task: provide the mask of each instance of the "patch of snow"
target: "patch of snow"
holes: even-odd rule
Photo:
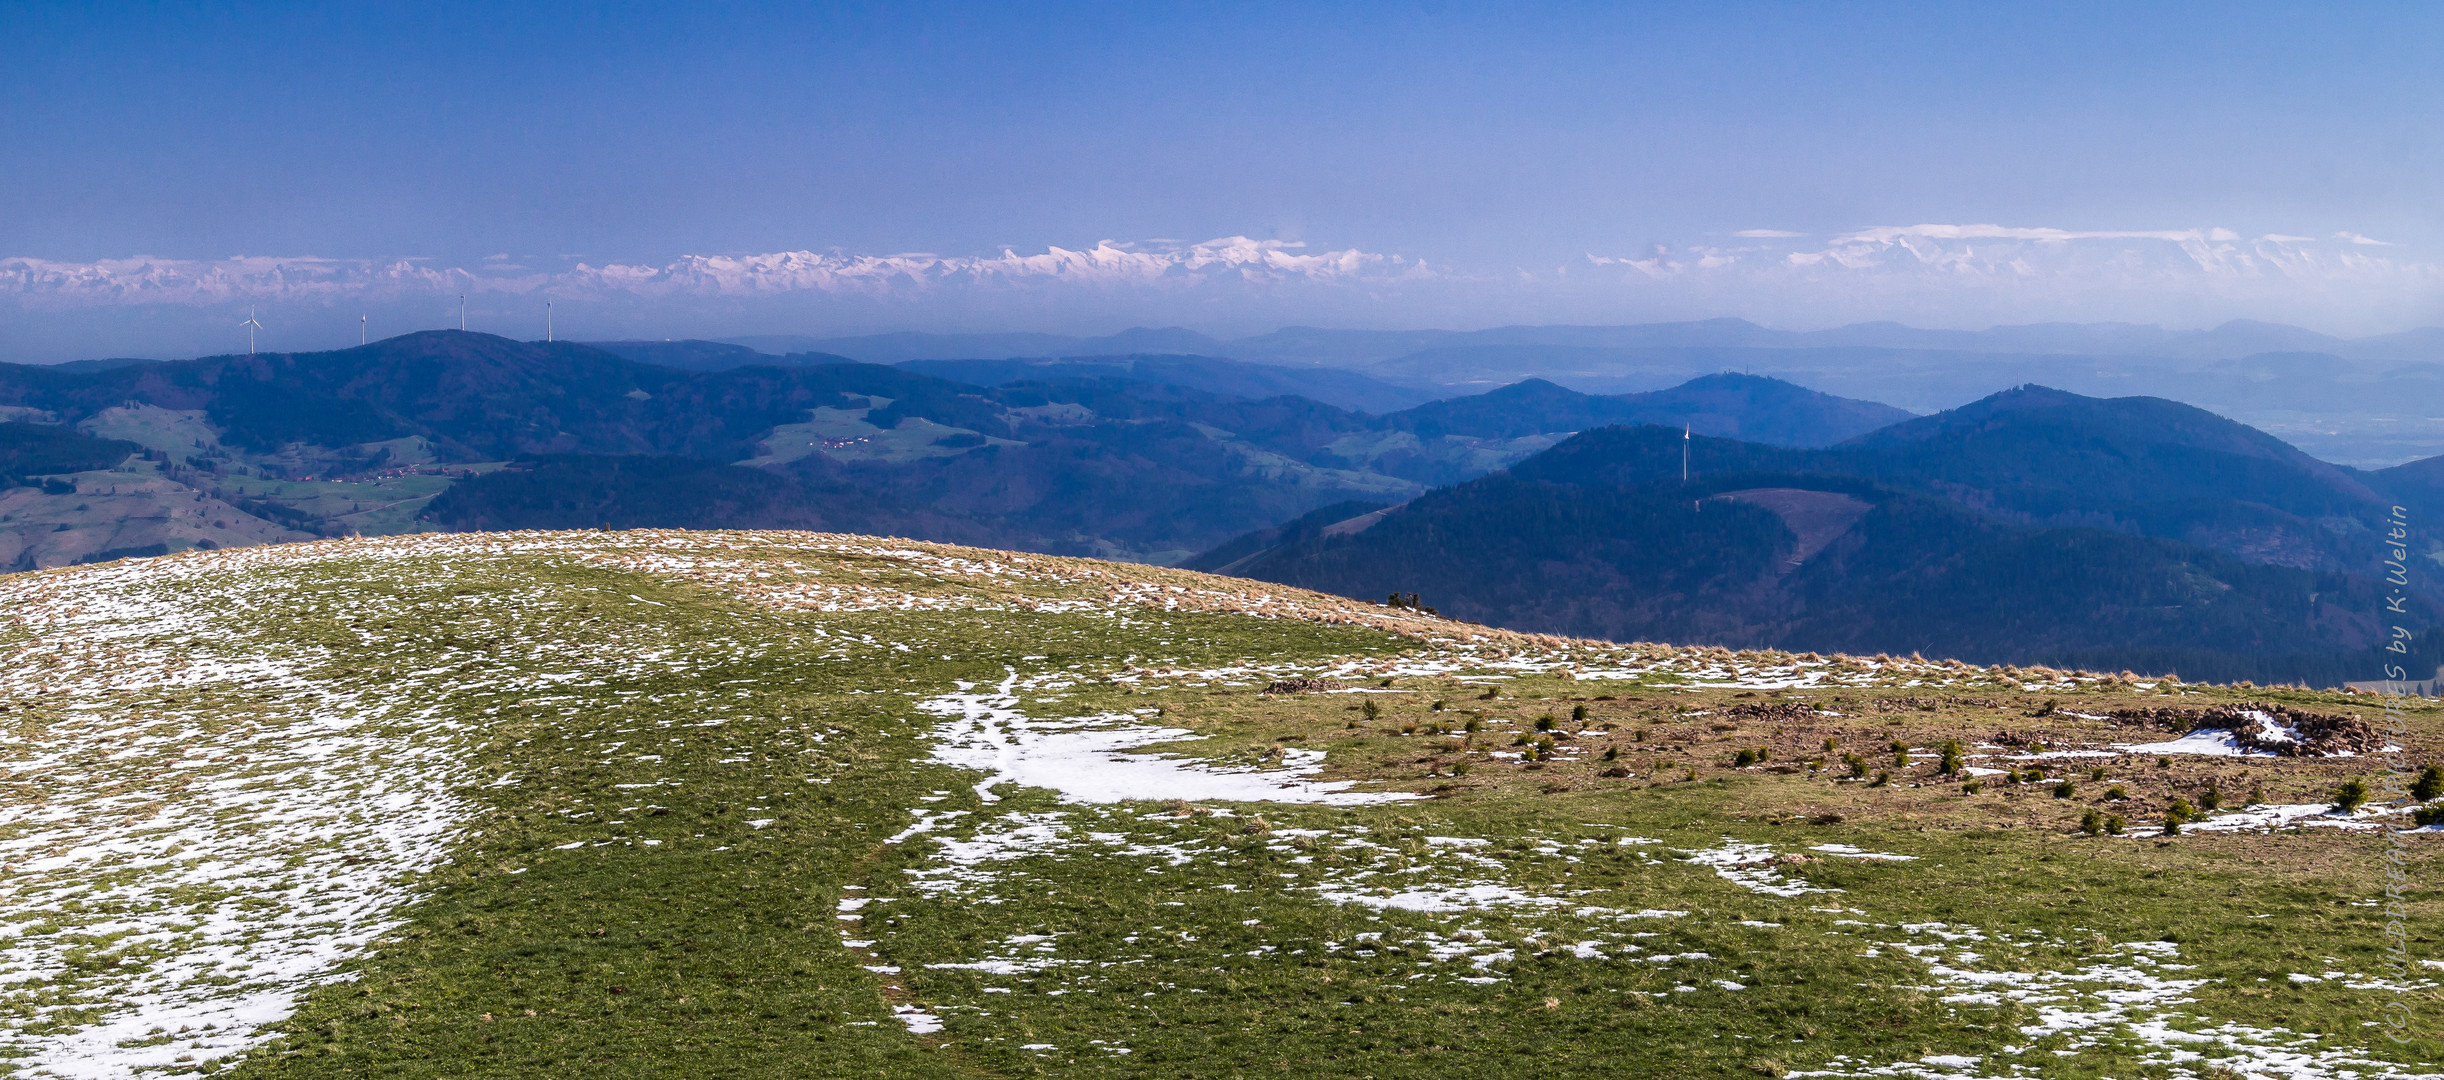
[[[2238,757],[2252,756],[2276,757],[2271,751],[2250,751],[2241,746],[2230,729],[2198,729],[2170,741],[2139,744],[2116,744],[2118,748],[2132,753],[2151,754],[2183,754]]]
[[[1785,898],[1792,898],[1808,894],[1840,891],[1790,881],[1773,868],[1777,858],[1771,847],[1741,843],[1726,837],[1723,847],[1697,852],[1684,852],[1692,863],[1710,867],[1721,877],[1753,892]]]
[[[1087,803],[1175,799],[1364,805],[1422,798],[1407,792],[1353,793],[1354,781],[1322,782],[1306,779],[1321,768],[1323,753],[1293,750],[1292,768],[1273,770],[1224,767],[1184,760],[1175,756],[1124,752],[1135,748],[1196,738],[1190,731],[1141,725],[1125,714],[1040,721],[1020,711],[1016,690],[1018,675],[1013,669],[995,691],[950,693],[923,702],[919,707],[949,719],[937,732],[931,760],[990,774],[974,788],[985,801],[999,801],[990,788],[1004,783],[1047,788],[1060,792],[1065,801]]]

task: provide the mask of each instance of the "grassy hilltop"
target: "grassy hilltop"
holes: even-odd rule
[[[2444,1042],[2392,1043],[2367,1026],[2399,994],[2428,1022],[2440,1007],[2434,966],[2397,973],[2384,960],[2380,827],[2408,825],[2408,805],[2328,811],[2335,789],[2397,760],[2444,761],[2433,708],[2387,753],[2360,725],[2382,714],[2373,697],[2028,668],[1601,643],[1511,633],[1293,589],[1158,568],[807,532],[426,535],[223,551],[0,577],[0,1071],[16,1075],[1438,1077],[1861,1075],[2101,1077],[2432,1076]],[[2424,889],[2405,912],[2424,959],[2443,911]],[[2194,727],[2312,753],[2232,757]],[[2433,829],[2411,836],[2414,882],[2442,877]],[[2178,800],[2190,824],[2159,836]]]

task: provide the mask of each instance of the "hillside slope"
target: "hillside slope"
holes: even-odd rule
[[[1442,400],[1383,417],[1383,426],[1430,436],[1457,434],[1485,437],[1510,437],[1635,424],[1683,426],[1701,434],[1790,447],[1824,447],[1911,419],[1913,414],[1878,403],[1837,398],[1776,379],[1728,373],[1700,376],[1669,390],[1607,396],[1582,394],[1537,378],[1478,395]]]
[[[2361,570],[2391,495],[2415,493],[2376,490],[2380,477],[2325,464],[2259,431],[2193,407],[2154,398],[2096,399],[2038,387],[2020,387],[1941,413],[1906,421],[1823,450],[1800,451],[1748,442],[1698,440],[1691,451],[1691,466],[1699,477],[1761,471],[1853,476],[1924,494],[2025,525],[2104,528],[2172,539],[2225,552],[2252,562],[2326,571]],[[1639,484],[1678,479],[1682,448],[1677,433],[1647,427],[1594,431],[1512,470],[1518,477],[1570,484]]]
[[[1436,492],[1348,527],[1317,519],[1296,532],[1252,533],[1186,564],[1361,597],[1418,591],[1447,612],[1510,627],[1614,638],[1684,640],[1822,650],[1936,652],[1990,661],[2171,668],[2194,676],[2344,682],[2371,666],[2379,596],[2372,574],[2377,524],[2396,496],[2423,510],[2410,475],[2357,473],[2318,462],[2264,434],[2190,407],[2154,399],[2097,400],[2031,386],[1816,450],[1698,437],[1655,425],[1589,430],[1500,474]],[[2415,627],[2440,622],[2432,593],[2409,605]],[[1695,479],[1680,482],[1685,453]]]
[[[47,566],[115,553],[299,536],[588,525],[856,528],[1037,550],[1172,563],[1235,536],[1345,500],[1400,501],[1433,484],[1472,478],[1549,447],[1569,431],[1536,402],[1462,404],[1470,418],[1527,435],[1478,435],[1474,421],[1427,436],[1290,391],[1408,405],[1416,397],[1342,371],[1280,369],[1193,356],[1124,356],[1060,362],[974,361],[946,366],[980,383],[806,352],[771,358],[740,346],[706,342],[536,343],[458,332],[426,332],[346,350],[57,369],[0,365],[0,415],[39,419],[25,430],[117,440],[145,449],[143,468],[46,458],[45,472],[0,473],[0,484],[100,490],[146,485],[208,501],[213,530],[139,527],[113,533],[105,504],[146,520],[165,519],[159,508],[23,493],[0,530],[13,538],[8,558]],[[1728,394],[1706,391],[1707,423],[1789,425],[1879,408],[1774,384]],[[66,523],[74,536],[38,537],[29,530]],[[706,485],[667,482],[692,469]]]
[[[1040,358],[932,360],[903,361],[897,367],[987,387],[1011,383],[1114,377],[1186,387],[1222,396],[1258,400],[1291,394],[1356,412],[1387,413],[1424,403],[1434,397],[1432,393],[1385,383],[1355,372],[1326,368],[1288,368],[1246,363],[1215,356],[1149,355],[1070,355],[1058,359]]]
[[[2444,1046],[2367,1039],[2357,983],[2384,976],[2380,911],[2333,904],[2379,866],[2362,832],[2399,819],[2401,807],[2328,812],[2327,793],[2377,760],[2435,761],[2437,711],[2378,739],[2368,698],[1941,663],[1591,643],[1513,634],[1364,603],[1174,570],[814,533],[577,532],[402,537],[213,552],[0,578],[0,953],[0,1051],[20,1076],[450,1077],[563,1075],[1218,1076],[1257,1071],[1357,1077],[1749,1076],[1787,1070],[1908,1073],[1963,1059],[2136,1076],[2182,1052],[2233,1072],[2414,1077]],[[2408,873],[2438,869],[2437,842],[2411,835]],[[2414,924],[2444,915],[2434,898],[2407,900]]]

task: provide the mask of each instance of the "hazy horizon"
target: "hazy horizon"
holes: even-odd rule
[[[2444,13],[2411,5],[2359,9],[2346,21],[2309,7],[1984,6],[1976,9],[1571,6],[1538,9],[1056,7],[1022,12],[958,3],[812,9],[746,4],[575,13],[494,4],[142,12],[15,9],[0,16],[0,108],[20,167],[1,176],[0,360],[196,355],[242,348],[247,311],[260,312],[265,348],[311,350],[416,328],[455,326],[462,292],[470,327],[541,338],[547,301],[559,336],[586,338],[1026,331],[1084,334],[1172,324],[1227,338],[1293,325],[1364,328],[1616,325],[1731,317],[1796,329],[1886,320],[1934,328],[2106,321],[2203,328],[2244,317],[2355,337],[2444,324],[2444,230],[2427,180],[2444,164],[2444,135],[2423,119],[2444,78],[2425,58],[2444,35]]]

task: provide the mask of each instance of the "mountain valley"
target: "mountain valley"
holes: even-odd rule
[[[1191,566],[1368,597],[1415,591],[1456,616],[1536,632],[1826,651],[1887,652],[2336,685],[2378,669],[2369,553],[2389,507],[2442,511],[2432,461],[2370,471],[2330,465],[2237,422],[2159,398],[2098,399],[2027,385],[1926,417],[1754,375],[1709,373],[1664,390],[1593,396],[1539,378],[1369,414],[1305,395],[1403,405],[1417,393],[1349,371],[1158,354],[868,364],[813,350],[777,356],[715,342],[523,343],[477,334],[429,331],[342,352],[1,370],[0,474],[17,478],[0,506],[1,553],[19,568],[336,535],[547,528],[784,528],[883,535]],[[2437,595],[2425,590],[2401,612],[2421,629],[2438,621]]]

